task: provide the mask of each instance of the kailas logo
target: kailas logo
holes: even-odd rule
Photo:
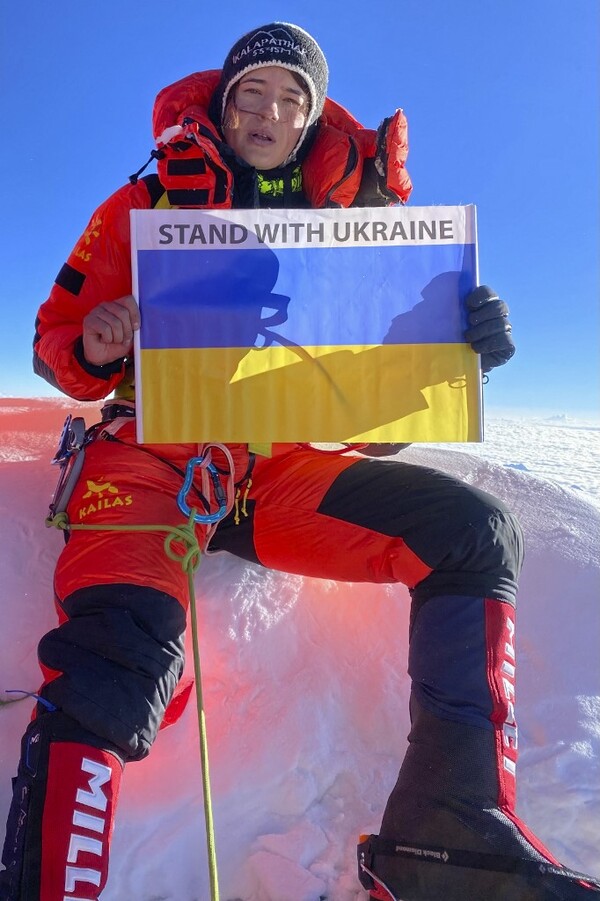
[[[238,53],[233,56],[232,61],[234,65],[247,58],[259,58],[267,53],[285,56],[296,54],[305,55],[305,50],[294,39],[285,28],[280,27],[269,31],[261,30],[252,35],[245,46]]]
[[[99,238],[100,232],[100,228],[102,224],[102,219],[96,216],[92,220],[80,240],[74,251],[74,255],[86,262],[88,262],[92,256],[91,251],[87,249],[91,246],[93,239]]]
[[[88,479],[86,482],[87,490],[83,495],[83,501],[88,500],[91,502],[79,508],[79,519],[83,519],[91,515],[101,511],[120,507],[131,506],[133,497],[129,494],[124,495],[120,493],[119,489],[108,480],[96,482]]]

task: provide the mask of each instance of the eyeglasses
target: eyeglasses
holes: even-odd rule
[[[261,90],[253,89],[237,90],[232,101],[238,111],[258,115],[268,115],[267,111],[272,109],[274,101],[270,100]],[[292,122],[300,127],[305,123],[309,110],[308,103],[304,95],[297,96],[285,96],[276,102],[278,120],[285,123]]]

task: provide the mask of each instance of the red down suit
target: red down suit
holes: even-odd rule
[[[211,546],[275,569],[337,580],[405,583],[422,598],[438,592],[484,595],[513,602],[521,548],[519,528],[500,502],[445,475],[404,463],[325,454],[303,446],[280,446],[272,457],[254,457],[245,445],[229,446],[234,462],[238,503],[214,534]],[[47,679],[42,694],[91,731],[107,736],[131,759],[146,754],[178,682],[188,584],[179,566],[164,555],[161,534],[73,530],[58,562],[54,586],[62,624],[40,642],[40,657]],[[231,206],[234,177],[221,155],[222,139],[206,112],[220,72],[196,73],[161,91],[154,109],[154,133],[165,154],[158,162],[158,172],[119,189],[96,210],[39,312],[34,345],[35,371],[77,400],[99,400],[114,391],[124,399],[131,397],[131,370],[126,359],[100,368],[89,364],[82,353],[82,319],[97,304],[131,293],[129,210],[172,206],[175,198],[184,206]],[[84,467],[67,509],[72,522],[90,525],[179,524],[183,518],[176,502],[187,460],[199,452],[198,445],[137,445],[133,418],[110,419],[86,452]],[[309,152],[302,162],[302,187],[311,207],[346,206],[367,201],[372,205],[407,199],[412,188],[404,166],[407,153],[406,119],[400,110],[376,131],[364,128],[345,110],[328,98]],[[112,617],[138,603],[148,610],[148,597],[153,597],[152,635],[170,649],[159,676],[153,676],[151,699],[140,689],[139,708],[153,711],[141,724],[139,711],[110,724],[109,710],[123,707],[116,702],[102,704],[96,696],[99,685],[110,694],[113,682],[71,650],[80,643],[79,632],[86,627],[87,655],[98,652],[106,638],[105,626],[94,626],[85,609],[107,606]],[[194,138],[175,151],[160,139],[168,128],[184,121],[193,123]],[[102,667],[123,667],[135,682],[136,660],[124,660],[112,649],[102,652]],[[387,181],[379,185],[365,175],[377,152],[387,161]],[[187,177],[173,162],[189,156],[204,161]],[[130,645],[143,644],[143,635],[130,635]]]
[[[139,445],[135,438],[131,361],[124,359],[102,367],[90,365],[83,353],[82,322],[93,306],[131,294],[129,210],[159,207],[237,208],[239,178],[207,111],[220,74],[215,71],[191,75],[161,92],[153,112],[159,171],[121,188],[96,210],[39,312],[34,343],[35,371],[75,400],[107,399],[105,420],[86,449],[84,465],[66,510],[71,523],[92,526],[90,531],[71,530],[55,569],[55,597],[60,623],[40,640],[38,656],[45,676],[35,718],[25,736],[3,855],[0,891],[2,901],[60,901],[68,896],[96,900],[106,882],[110,833],[122,764],[147,755],[160,727],[176,717],[186,697],[181,685],[188,587],[181,567],[163,552],[163,533],[96,529],[92,527],[180,525],[185,519],[176,502],[188,460],[203,449],[197,445]],[[514,766],[516,751],[512,696],[503,694],[503,649],[511,647],[517,579],[522,561],[522,535],[515,517],[495,498],[442,472],[404,462],[323,453],[308,446],[280,445],[271,456],[255,456],[242,444],[230,447],[236,495],[233,508],[213,534],[211,547],[277,570],[343,581],[405,583],[412,595],[409,671],[413,681],[411,749],[383,820],[383,837],[400,838],[404,823],[413,823],[409,837],[436,845],[445,840],[443,829],[419,836],[420,824],[436,820],[422,814],[420,790],[429,784],[434,751],[440,786],[430,804],[445,811],[450,776],[457,782],[456,797],[472,792],[474,810],[490,810],[502,829],[491,847],[520,852],[524,846],[514,813]],[[388,204],[408,199],[411,185],[404,166],[407,150],[405,117],[399,110],[376,131],[365,129],[343,108],[328,100],[301,164],[303,204],[315,207]],[[465,747],[485,766],[486,776],[463,774],[454,761]],[[103,805],[104,818],[73,806],[70,796]],[[489,896],[461,883],[449,898]],[[435,737],[449,725],[459,738],[449,741]],[[476,819],[473,835],[487,835],[488,824]],[[185,124],[184,139],[172,140],[173,128]],[[226,470],[227,458],[215,451],[214,463]],[[191,489],[200,498],[203,484],[195,482]],[[522,894],[501,894],[512,901]]]

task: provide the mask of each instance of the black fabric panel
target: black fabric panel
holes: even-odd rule
[[[215,183],[213,201],[216,204],[223,204],[227,198],[227,177],[225,171],[219,167],[209,158],[207,158],[206,163],[212,171],[215,177]]]
[[[177,159],[172,158],[167,161],[167,172],[169,176],[177,176],[204,175],[206,171],[205,161],[201,158],[185,158]]]
[[[234,180],[232,205],[234,209],[243,209],[258,208],[260,204],[260,196],[258,190],[258,183],[256,170],[252,167],[237,158],[233,158],[229,163],[230,168],[233,172]]]
[[[421,600],[440,594],[457,594],[492,597],[514,603],[516,592],[516,583],[523,557],[522,533],[514,516],[496,498],[445,473],[412,464],[394,461],[361,460],[340,474],[323,499],[317,512],[393,537],[402,538],[406,544],[433,572],[415,588],[414,596]]]
[[[286,183],[284,187],[285,194],[275,196],[271,194],[259,194],[260,209],[310,209],[310,203],[304,194],[300,192],[293,192],[289,191],[289,185]]]
[[[170,143],[170,147],[176,151],[183,153],[189,150],[191,145],[189,141],[183,140],[181,141]],[[164,155],[159,157],[160,159],[164,158]]]
[[[154,173],[141,179],[147,189],[150,199],[150,204],[151,208],[155,208],[161,198],[165,194],[165,190],[157,174]]]
[[[69,620],[43,637],[38,648],[40,661],[63,674],[43,687],[43,696],[94,734],[104,737],[121,749],[129,759],[140,759],[147,755],[159,729],[165,711],[183,671],[185,612],[176,599],[154,589],[127,584],[94,586],[76,591],[61,603]]]
[[[209,191],[205,189],[188,190],[190,189],[182,190],[167,190],[167,194],[170,204],[177,206],[206,206],[209,201]]]
[[[135,408],[126,404],[122,404],[117,401],[113,403],[105,404],[102,408],[101,418],[102,422],[108,422],[120,417],[135,418],[136,414]]]
[[[122,370],[125,358],[120,358],[105,365],[101,366],[91,364],[85,357],[83,345],[83,338],[79,336],[74,345],[74,356],[81,367],[89,374],[97,378],[109,380],[112,375],[118,373]]]
[[[226,551],[240,558],[250,562],[260,564],[255,548],[253,538],[253,530],[255,502],[248,498],[245,505],[247,516],[238,511],[239,523],[235,523],[236,511],[232,510],[225,519],[220,522],[210,544],[210,550],[219,550]]]
[[[55,282],[58,286],[64,289],[73,295],[78,296],[83,286],[86,276],[67,263],[65,263],[62,267],[57,276]]]
[[[364,448],[358,448],[357,452],[361,455],[368,457],[375,457],[392,456],[410,446],[410,443],[374,443],[366,445]]]
[[[359,190],[352,204],[353,207],[386,207],[393,203],[398,203],[398,197],[386,188],[385,179],[379,175],[375,166],[375,161],[372,157],[364,160],[362,175]]]

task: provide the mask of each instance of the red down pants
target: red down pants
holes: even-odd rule
[[[231,446],[239,500],[213,536],[211,547],[277,570],[342,581],[386,583],[402,582],[410,588],[415,610],[430,597],[444,595],[486,597],[514,604],[522,553],[522,534],[513,516],[495,498],[442,472],[407,463],[324,453],[295,445],[270,458],[250,458],[244,446]],[[188,586],[184,571],[163,552],[164,533],[95,531],[73,531],[57,563],[55,588],[62,624],[42,639],[38,652],[48,680],[42,691],[45,697],[92,732],[105,736],[132,759],[146,755],[181,675]],[[133,420],[126,420],[121,428],[89,445],[82,473],[67,509],[73,525],[180,525],[186,520],[176,503],[187,461],[199,451],[196,445],[137,446]],[[147,677],[137,693],[131,689],[126,697],[131,717],[112,686],[137,679],[140,668]],[[119,721],[108,722],[114,709],[119,709]],[[152,709],[151,723],[140,723]],[[215,465],[225,464],[216,453]],[[149,696],[148,684],[157,686]]]
[[[172,714],[182,668],[188,585],[182,567],[164,554],[164,532],[72,530],[58,561],[54,584],[60,624],[40,640],[39,657],[45,677],[36,718],[25,735],[2,860],[6,869],[0,873],[0,898],[5,901],[61,901],[69,897],[96,901],[107,880],[108,846],[122,763],[146,756],[168,709]],[[407,463],[327,454],[297,446],[269,458],[252,458],[243,446],[231,446],[238,492],[236,506],[217,528],[211,546],[273,569],[341,581],[402,582],[410,587],[414,617],[427,599],[443,596],[483,597],[513,604],[522,555],[521,532],[514,518],[498,500],[444,473]],[[87,448],[83,468],[67,509],[71,524],[171,527],[187,521],[176,502],[189,458],[197,455],[197,446],[137,446],[133,419],[113,424]],[[201,504],[196,483],[188,495],[189,505]],[[213,460],[220,468],[226,463],[216,452]],[[204,526],[198,526],[201,545]]]

